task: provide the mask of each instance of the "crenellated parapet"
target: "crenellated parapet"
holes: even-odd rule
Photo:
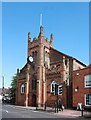
[[[31,45],[30,49],[34,48],[35,47],[39,46],[39,43],[37,38],[35,37],[34,36],[32,43],[31,41]]]
[[[46,47],[46,49],[50,49],[50,47],[53,47],[53,34],[50,35],[50,40],[47,39],[49,38],[44,38],[43,32],[43,28],[39,29],[41,30],[39,35],[38,38],[34,37],[32,41],[30,33],[29,31],[28,36],[28,55],[29,57],[32,53],[31,49],[35,48],[33,49],[35,49],[40,46],[42,47]]]
[[[47,37],[43,42],[44,46],[47,46],[45,47],[50,48],[50,42]]]

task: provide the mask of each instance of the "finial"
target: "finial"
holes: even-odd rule
[[[40,26],[42,26],[42,14],[40,14]]]
[[[51,42],[54,38],[54,35],[52,33],[50,36],[50,40]]]
[[[17,69],[17,74],[19,74],[19,69]]]
[[[33,41],[37,40],[35,36],[33,39]]]
[[[50,36],[50,41],[51,47],[53,47],[53,43],[54,35],[52,33]]]
[[[28,39],[30,39],[31,38],[30,33],[29,31],[28,33]]]

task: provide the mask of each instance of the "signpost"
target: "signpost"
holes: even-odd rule
[[[58,84],[55,84],[55,94],[57,97],[57,113],[58,111]]]
[[[54,95],[56,95],[57,97],[57,102],[56,100],[57,106],[57,111],[58,113],[58,95],[61,94],[62,94],[62,84],[58,85],[60,84],[55,84],[55,90]]]

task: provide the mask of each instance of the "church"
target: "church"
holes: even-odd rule
[[[86,67],[87,66],[75,58],[59,51],[54,48],[53,46],[54,38],[53,34],[50,35],[50,40],[46,39],[44,35],[43,27],[41,24],[39,34],[37,38],[33,38],[33,40],[31,39],[31,35],[29,31],[28,36],[28,49],[27,62],[22,69],[17,69],[17,82],[16,99],[16,103],[17,105],[28,106],[36,106],[40,107],[40,106],[44,107],[47,106],[51,107],[55,104],[53,103],[57,102],[60,98],[65,108],[69,108],[72,107],[72,72],[76,70],[82,69]]]

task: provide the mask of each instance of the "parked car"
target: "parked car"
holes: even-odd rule
[[[2,98],[2,102],[5,103],[10,103],[11,99],[9,96],[5,96]]]

